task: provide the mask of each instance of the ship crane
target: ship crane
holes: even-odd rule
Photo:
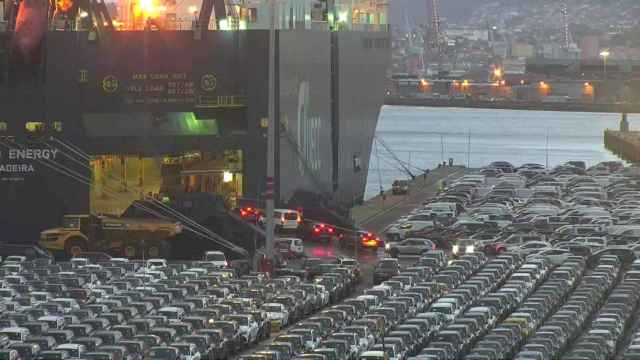
[[[563,32],[563,48],[565,49],[569,49],[573,43],[569,27],[568,7],[566,2],[565,0],[562,4],[561,11],[562,16]]]
[[[439,0],[431,0],[431,14],[430,35],[430,39],[429,43],[431,50],[435,50],[435,51],[439,56],[444,50],[444,39],[443,35],[441,31],[441,25],[439,11]]]

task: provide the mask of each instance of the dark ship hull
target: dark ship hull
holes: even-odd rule
[[[8,242],[35,242],[42,230],[60,225],[63,215],[93,211],[117,212],[129,204],[113,202],[96,211],[93,205],[107,195],[126,199],[147,195],[148,172],[158,172],[162,184],[155,187],[166,189],[170,183],[184,191],[223,192],[233,198],[235,207],[245,203],[260,205],[266,178],[266,120],[268,112],[268,32],[260,30],[244,31],[208,31],[197,37],[192,31],[124,31],[111,33],[108,39],[96,41],[86,32],[47,32],[38,65],[7,62],[1,63],[0,90],[0,198],[5,199],[0,206],[0,240]],[[363,198],[372,142],[384,93],[384,81],[389,51],[388,32],[293,31],[277,31],[277,112],[279,116],[277,157],[276,200],[283,205],[290,205],[299,192],[315,193],[327,206],[346,207]],[[167,181],[172,175],[168,158],[182,160],[176,180]],[[128,164],[139,160],[139,167],[131,171]],[[108,172],[120,165],[121,173]],[[187,160],[197,153],[198,162]],[[229,195],[230,183],[235,194]]]

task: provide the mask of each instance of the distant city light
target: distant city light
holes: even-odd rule
[[[604,58],[608,58],[606,57],[610,56],[610,52],[607,50],[602,50],[604,51],[600,52],[600,56]]]
[[[198,10],[197,6],[195,6],[191,5],[193,6],[189,6],[188,11],[191,13],[196,13]]]
[[[89,17],[88,16],[89,14],[85,11],[81,11],[80,13],[80,17],[83,18]]]

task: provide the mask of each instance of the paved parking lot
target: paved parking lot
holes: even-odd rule
[[[639,232],[640,181],[624,173],[615,163],[605,163],[586,170],[575,164],[547,170],[531,163],[516,170],[505,163],[495,163],[480,171],[458,169],[446,174],[447,190],[436,194],[436,184],[427,184],[413,195],[363,221],[363,229],[375,232],[386,241],[385,250],[355,252],[332,243],[305,242],[305,258],[293,260],[271,278],[259,273],[241,276],[205,261],[147,267],[125,259],[95,261],[80,258],[62,263],[16,257],[5,259],[2,266],[0,356],[8,357],[55,359],[73,358],[92,359],[236,359],[257,360],[306,359],[329,360],[382,359],[380,350],[395,359],[497,359],[554,359],[587,360],[640,358],[638,303],[640,299],[640,261],[635,261]]]

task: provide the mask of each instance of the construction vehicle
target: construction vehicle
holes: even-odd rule
[[[221,196],[208,193],[196,193],[172,192],[166,202],[150,198],[135,201],[130,207],[125,210],[121,217],[135,219],[143,218],[170,219],[178,221],[184,225],[184,231],[171,241],[189,245],[171,248],[171,259],[194,260],[199,260],[206,251],[218,250],[223,251],[229,260],[247,260],[260,248],[264,246],[265,240],[264,231],[255,225],[245,221],[237,213],[227,209]]]
[[[39,245],[55,254],[62,253],[69,257],[74,257],[81,253],[89,251],[99,251],[129,258],[140,257],[156,258],[168,256],[170,249],[169,240],[182,232],[183,226],[178,222],[149,218],[129,218],[89,215],[65,215],[63,227],[45,230],[41,233]]]

